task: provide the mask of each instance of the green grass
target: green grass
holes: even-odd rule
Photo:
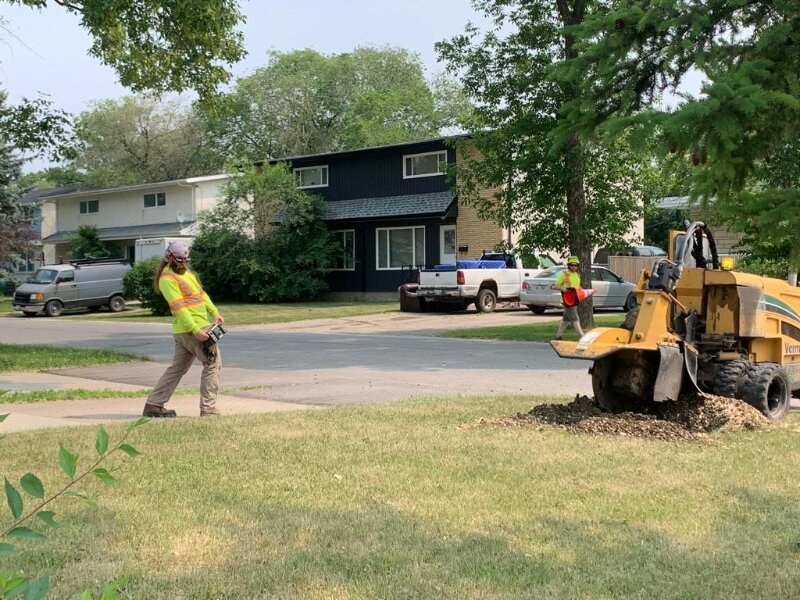
[[[800,423],[797,412],[773,430],[718,435],[710,443],[666,442],[630,438],[581,436],[550,428],[457,427],[483,417],[511,415],[545,399],[511,397],[428,399],[383,405],[262,415],[155,421],[137,430],[131,442],[144,455],[111,463],[124,463],[116,485],[108,487],[88,478],[79,488],[98,497],[97,509],[67,498],[51,507],[62,526],[44,542],[19,541],[22,553],[2,559],[2,567],[22,569],[31,576],[50,571],[53,598],[75,598],[88,583],[96,589],[122,575],[130,578],[125,597],[156,599],[399,599],[634,598],[739,600],[800,597],[800,484],[793,459]],[[11,434],[0,440],[0,464],[12,483],[31,470],[51,492],[65,480],[55,461],[59,442],[80,455],[79,469],[95,456],[93,427]],[[108,426],[113,443],[124,425]]]
[[[548,342],[554,338],[561,320],[545,321],[522,325],[450,330],[443,333],[442,337],[490,339],[509,341]],[[594,316],[595,327],[618,327],[625,318],[623,314]],[[569,340],[577,340],[578,336],[569,325],[562,339]]]
[[[351,303],[329,302],[287,303],[283,304],[217,303],[218,308],[225,318],[227,323],[234,325],[248,325],[281,323],[313,319],[354,317],[399,311],[399,304],[396,300],[384,302],[355,302]],[[83,311],[66,313],[60,318],[85,319],[122,320],[128,322],[172,322],[172,316],[159,317],[151,315],[149,311],[133,308],[119,313],[110,313],[106,311],[93,313]]]
[[[53,369],[146,360],[142,357],[128,353],[106,350],[88,350],[39,345],[0,344],[0,373],[5,372],[35,371],[45,369]]]
[[[142,388],[138,390],[90,389],[81,389],[45,389],[16,391],[0,389],[0,404],[46,402],[51,401],[126,398],[137,398],[146,396],[151,388]],[[178,388],[173,392],[173,396],[194,395],[199,394],[199,388]],[[224,394],[242,390],[257,389],[263,386],[237,386],[229,388],[221,388],[219,393]]]
[[[11,297],[0,297],[0,314],[4,313],[8,313],[12,312],[11,301]]]

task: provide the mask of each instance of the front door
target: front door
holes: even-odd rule
[[[455,225],[442,225],[440,228],[440,264],[456,264],[456,229]]]

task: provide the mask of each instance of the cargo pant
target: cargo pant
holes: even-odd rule
[[[219,348],[215,347],[214,355],[208,355],[204,348],[204,342],[199,341],[192,333],[174,334],[175,350],[172,363],[163,374],[148,397],[147,403],[159,406],[163,406],[169,400],[181,379],[186,374],[195,358],[199,360],[203,366],[200,385],[200,409],[201,413],[215,407],[219,383],[219,373],[221,366],[221,359]]]

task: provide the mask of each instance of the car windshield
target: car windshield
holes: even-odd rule
[[[34,275],[27,281],[31,283],[46,284],[52,283],[56,279],[58,271],[50,269],[38,269],[34,274]]]
[[[565,266],[559,265],[557,266],[551,267],[544,270],[537,274],[534,278],[551,278],[555,277],[558,272],[564,270]]]

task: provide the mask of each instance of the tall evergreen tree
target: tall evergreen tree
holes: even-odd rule
[[[592,135],[599,129],[611,133],[626,129],[657,131],[662,152],[688,157],[695,166],[691,187],[691,196],[704,202],[712,199],[726,211],[742,210],[743,219],[762,221],[761,236],[785,235],[792,248],[795,267],[800,266],[800,193],[794,182],[776,182],[769,176],[769,164],[800,137],[800,84],[797,79],[800,62],[800,14],[795,0],[749,1],[711,0],[615,0],[608,11],[596,13],[574,32],[581,42],[579,55],[563,64],[563,70],[584,81],[580,97],[571,102],[566,132]],[[677,107],[669,108],[659,102],[664,91],[680,92],[690,74],[699,74],[704,81],[699,96],[684,95]]]
[[[0,271],[5,271],[10,269],[16,255],[27,251],[34,235],[31,225],[31,215],[20,203],[21,191],[17,183],[21,173],[21,160],[16,154],[13,147],[4,139],[0,139]],[[0,113],[5,108],[5,93],[0,91]]]

